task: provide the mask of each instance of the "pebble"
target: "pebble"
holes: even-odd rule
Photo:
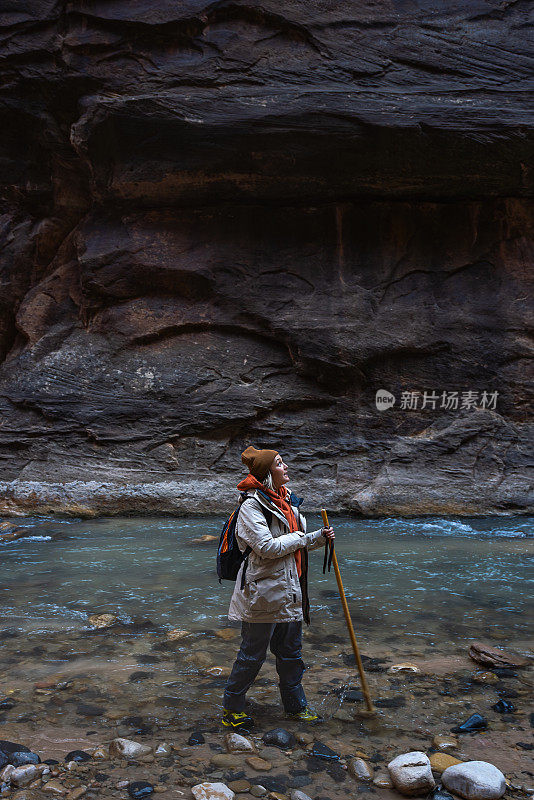
[[[228,783],[228,787],[233,791],[237,793],[242,791],[243,793],[248,792],[251,787],[250,782],[244,779],[238,779],[240,780],[235,780]]]
[[[26,765],[14,768],[10,775],[10,779],[12,784],[19,787],[27,786],[31,782],[40,775],[40,771],[37,765]]]
[[[66,800],[78,800],[86,794],[88,787],[82,785],[74,789],[67,795]]]
[[[293,789],[290,794],[290,800],[311,800],[310,796],[308,795],[304,792],[298,789]]]
[[[384,773],[379,773],[373,778],[372,784],[380,788],[393,788],[393,784],[389,776]]]
[[[73,761],[81,763],[87,761],[91,760],[91,755],[85,751],[79,750],[75,750],[68,753],[65,757],[65,762]]]
[[[55,779],[50,779],[42,788],[43,793],[56,797],[63,797],[67,795],[69,791],[60,781]]]
[[[129,783],[127,789],[129,796],[135,800],[141,800],[150,796],[154,791],[154,786],[150,783],[146,781],[137,781],[135,782]]]
[[[172,748],[170,744],[163,742],[156,747],[155,754],[156,756],[161,757],[167,756],[171,754]]]
[[[419,667],[414,664],[407,662],[391,665],[387,671],[387,672],[391,674],[404,673],[420,673],[421,671]]]
[[[473,676],[473,680],[477,683],[491,685],[499,682],[499,678],[491,671],[475,672]]]
[[[298,743],[304,745],[310,744],[315,740],[312,734],[304,732],[296,732],[295,737]]]
[[[245,737],[236,733],[227,733],[224,740],[227,752],[231,753],[236,752],[253,752],[255,749],[253,744]]]
[[[424,753],[420,751],[413,751],[398,756],[388,763],[388,771],[393,784],[397,790],[406,795],[411,796],[416,796],[426,794],[435,787],[435,783],[428,756]]]
[[[348,759],[347,766],[348,773],[357,780],[364,781],[372,780],[373,773],[366,761],[361,758],[356,757]]]
[[[211,762],[214,766],[223,768],[228,769],[237,769],[242,763],[241,759],[238,754],[220,753],[215,753],[211,758]]]
[[[195,800],[233,800],[234,796],[234,792],[226,785],[222,783],[202,783],[196,785],[191,788],[191,791]]]
[[[265,733],[262,738],[264,743],[268,745],[277,747],[281,749],[289,749],[294,747],[296,743],[294,735],[283,728],[277,728]]]
[[[143,756],[146,756],[152,753],[152,748],[147,745],[123,738],[117,738],[112,740],[109,746],[109,753],[111,757],[124,758],[128,760],[133,760]]]
[[[246,758],[246,763],[250,766],[257,771],[268,771],[272,769],[272,765],[269,761],[257,756],[253,756]]]
[[[451,766],[443,772],[441,779],[446,788],[468,800],[498,800],[504,793],[506,789],[506,781],[503,773],[492,764],[484,761],[470,761],[457,765]]]
[[[321,742],[315,742],[310,752],[310,755],[324,760],[333,761],[339,761],[339,755],[326,745]]]
[[[433,737],[432,742],[433,746],[441,750],[457,749],[459,745],[458,739],[454,736],[450,735],[437,735]]]
[[[199,745],[205,743],[205,739],[203,735],[200,731],[194,731],[190,736],[188,740],[188,745],[194,746],[195,745]]]
[[[436,788],[432,793],[429,798],[429,800],[454,800],[453,796],[446,792],[441,788]]]
[[[503,699],[501,699],[493,705],[491,707],[495,712],[503,714],[506,713],[511,713],[515,712],[516,708],[512,703]]]
[[[96,760],[107,760],[109,757],[109,749],[107,745],[98,745],[92,753],[92,758]]]
[[[463,723],[451,729],[453,733],[467,733],[485,729],[488,727],[487,720],[483,716],[478,713],[474,713]]]
[[[447,768],[456,764],[462,763],[461,760],[447,753],[438,752],[431,755],[430,758],[430,763],[432,771],[440,774]]]
[[[266,795],[267,794],[267,790],[264,786],[257,784],[255,784],[250,787],[250,794],[255,797],[262,797]]]

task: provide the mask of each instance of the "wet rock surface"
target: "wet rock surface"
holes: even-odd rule
[[[0,339],[0,507],[5,513],[60,512],[68,514],[217,512],[229,509],[244,445],[265,439],[288,453],[295,489],[330,507],[369,515],[429,513],[516,513],[532,507],[527,476],[531,389],[526,377],[531,353],[527,339],[532,238],[529,205],[533,184],[530,155],[532,123],[526,99],[530,66],[525,39],[527,4],[480,0],[468,3],[349,3],[233,3],[104,2],[29,3],[1,11],[3,88],[0,107],[2,176]],[[397,402],[385,415],[377,411],[374,395],[381,388],[393,393]],[[418,392],[412,411],[401,408],[402,393]],[[458,409],[442,404],[443,393],[457,392]],[[499,392],[494,408],[482,403],[483,392]]]

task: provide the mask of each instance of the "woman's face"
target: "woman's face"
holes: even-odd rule
[[[283,485],[289,481],[287,470],[287,468],[281,456],[277,455],[273,461],[270,470],[274,487],[278,490]]]

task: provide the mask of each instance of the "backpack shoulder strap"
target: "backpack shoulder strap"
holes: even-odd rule
[[[269,527],[271,526],[273,514],[260,503],[258,503],[259,506],[266,519],[267,524]],[[248,499],[256,500],[253,496],[243,493],[241,497],[240,503],[241,505]],[[268,499],[264,494],[260,492],[260,494]]]

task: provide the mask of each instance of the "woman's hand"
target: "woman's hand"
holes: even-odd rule
[[[322,536],[326,538],[332,542],[335,538],[334,529],[330,526],[330,527],[322,529]]]

